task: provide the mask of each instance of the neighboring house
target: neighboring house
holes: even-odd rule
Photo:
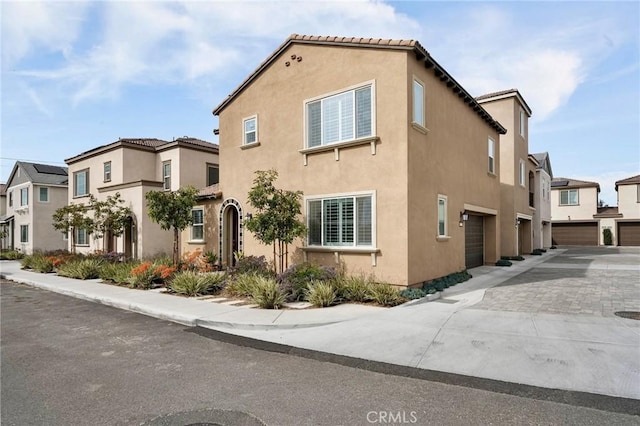
[[[554,245],[587,245],[595,246],[600,244],[601,239],[600,218],[596,217],[598,213],[598,195],[600,191],[599,183],[559,177],[552,180],[551,185],[551,201],[552,239]]]
[[[169,141],[154,139],[120,139],[112,143],[95,148],[66,160],[71,178],[71,187],[68,198],[69,203],[87,202],[90,194],[101,200],[119,193],[133,213],[123,235],[119,237],[108,233],[102,238],[94,238],[82,229],[74,230],[77,251],[86,253],[97,250],[122,252],[126,257],[142,258],[162,253],[172,253],[173,232],[164,231],[148,217],[145,194],[150,191],[173,191],[188,185],[201,188],[218,182],[219,171],[218,160],[218,145],[188,137],[184,137]]]
[[[545,152],[530,154],[535,160],[537,164],[535,172],[535,188],[533,205],[535,209],[532,222],[533,230],[533,248],[547,248],[552,246],[551,201],[551,181],[553,177],[549,153]]]
[[[7,207],[6,184],[0,182],[0,250],[4,250],[10,248],[9,235],[9,226],[6,213]]]
[[[528,138],[529,119],[533,113],[517,89],[512,89],[479,96],[475,99],[498,121],[509,131],[500,135],[500,152],[501,166],[499,176],[501,189],[500,226],[502,255],[513,256],[531,253],[534,247],[533,232],[535,227],[533,221],[536,212],[535,199],[535,172],[539,165],[536,159],[529,155]]]
[[[67,168],[49,165],[18,161],[13,168],[6,185],[6,210],[4,222],[8,230],[8,247],[30,254],[34,251],[46,251],[67,248],[66,235],[52,227],[52,216],[57,209],[66,205],[67,201],[68,179]]]
[[[294,263],[304,259],[326,265],[343,266],[349,274],[374,274],[377,278],[401,286],[415,285],[450,273],[496,261],[501,254],[500,218],[501,135],[507,131],[416,41],[304,36],[292,34],[212,112],[219,117],[221,164],[240,165],[221,169],[222,198],[215,200],[220,220],[218,252],[224,264],[232,264],[234,251],[271,258],[272,247],[260,244],[251,233],[244,232],[243,220],[253,211],[246,199],[257,170],[274,169],[280,174],[275,186],[304,192],[302,211],[309,234],[289,248]]]
[[[616,222],[615,228],[617,235],[617,245],[626,246],[640,246],[640,174],[615,182],[615,188],[617,192],[618,212],[620,216]]]
[[[220,229],[219,206],[218,202],[222,196],[218,184],[214,184],[201,189],[198,193],[198,202],[192,211],[192,224],[181,234],[181,253],[185,254],[199,250],[203,253],[213,252],[217,255],[219,248],[218,234]]]

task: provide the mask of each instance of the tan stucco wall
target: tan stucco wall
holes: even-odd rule
[[[499,178],[487,174],[487,137],[492,135],[499,150],[498,135],[428,70],[415,61],[413,54],[397,51],[320,46],[292,45],[220,113],[221,189],[225,198],[234,198],[241,204],[244,214],[253,212],[246,199],[256,170],[276,169],[280,175],[276,186],[292,190],[303,190],[305,197],[347,194],[368,191],[375,193],[375,245],[379,252],[373,255],[369,252],[357,253],[346,250],[308,251],[306,259],[330,265],[345,264],[348,273],[366,273],[395,284],[409,285],[464,269],[464,232],[458,228],[459,214],[466,202],[495,211],[499,209]],[[307,155],[307,166],[299,150],[304,148],[304,101],[353,87],[367,82],[373,82],[375,112],[374,135],[379,137],[374,156],[369,144],[340,149],[338,162],[334,150]],[[426,126],[431,130],[425,135],[410,126],[412,75],[417,75],[426,86]],[[437,194],[447,195],[450,238],[447,242],[437,242]],[[243,118],[258,115],[258,145],[241,150]],[[264,255],[271,260],[271,247],[262,246],[247,231],[244,235],[244,252],[248,255]],[[494,238],[487,242],[489,254],[486,261],[494,261],[499,252],[499,242],[494,228]],[[293,261],[302,261],[301,241],[297,241],[291,257]],[[304,58],[299,62],[290,60],[292,55]]]
[[[593,187],[582,188],[578,188],[578,205],[562,206],[560,204],[560,196],[561,188],[551,190],[551,208],[552,220],[556,221],[579,220],[593,220],[593,215],[597,213],[597,205],[598,197],[597,188]]]
[[[203,253],[211,252],[215,254],[219,257],[219,212],[221,201],[212,199],[199,202],[194,208],[204,208],[204,241],[191,241],[191,227],[186,228],[181,234],[181,253],[193,252],[199,249]]]
[[[640,201],[638,198],[638,184],[634,184],[630,185],[618,185],[618,212],[623,215],[623,219],[640,219]]]

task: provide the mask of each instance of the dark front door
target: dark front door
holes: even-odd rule
[[[470,215],[468,219],[465,223],[465,264],[467,269],[484,265],[484,219],[482,216]]]

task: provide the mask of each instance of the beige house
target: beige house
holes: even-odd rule
[[[7,231],[6,242],[4,248],[16,249],[28,254],[38,251],[46,251],[67,248],[66,236],[52,227],[52,216],[57,209],[66,205],[68,180],[67,168],[49,165],[18,161],[13,168],[6,185],[6,210],[2,222]]]
[[[551,181],[553,178],[549,153],[546,152],[530,154],[537,164],[535,171],[534,198],[533,205],[535,209],[532,222],[533,232],[533,248],[547,248],[553,245],[552,240],[551,209]]]
[[[192,224],[181,233],[181,253],[185,254],[194,252],[199,250],[202,254],[210,252],[217,255],[219,252],[219,244],[220,220],[219,213],[222,194],[219,189],[219,185],[217,183],[201,189],[198,193],[198,200],[197,204],[192,211]]]
[[[512,89],[479,96],[476,101],[509,131],[500,135],[500,150],[501,166],[499,174],[501,193],[500,215],[501,219],[500,225],[502,254],[506,256],[512,256],[530,253],[534,247],[533,233],[534,229],[533,221],[536,210],[534,205],[535,195],[535,172],[539,166],[537,160],[529,155],[528,138],[529,119],[533,113],[517,89]]]
[[[501,255],[501,135],[507,131],[416,41],[304,36],[294,34],[287,39],[212,112],[219,117],[221,163],[243,165],[221,169],[221,198],[217,202],[220,225],[218,240],[222,263],[232,263],[234,251],[271,257],[271,248],[260,244],[250,233],[244,233],[243,220],[252,211],[246,200],[256,171],[274,169],[280,174],[276,186],[304,192],[303,218],[309,228],[307,237],[294,243],[293,261],[307,260],[333,266],[343,265],[349,273],[367,273],[400,286],[417,285],[424,281],[475,266],[494,263]]]
[[[598,218],[598,195],[600,191],[599,183],[565,178],[554,178],[551,183],[551,201],[552,239],[554,245],[601,245],[602,237],[600,227],[600,218]],[[600,211],[608,216],[611,212]]]
[[[170,231],[164,231],[148,217],[146,205],[145,194],[150,191],[174,191],[184,186],[190,185],[199,188],[218,182],[219,171],[218,160],[218,145],[197,139],[184,137],[169,141],[154,139],[120,139],[112,143],[95,148],[66,160],[71,178],[71,189],[68,196],[68,203],[87,202],[90,194],[94,195],[98,200],[104,200],[107,196],[119,193],[133,213],[124,234],[119,237],[107,234],[103,238],[95,239],[82,229],[74,230],[77,251],[86,253],[98,250],[122,252],[127,257],[142,258],[172,251],[173,235]]]
[[[636,175],[616,182],[615,187],[617,192],[618,212],[620,216],[616,222],[617,244],[623,246],[640,246],[640,175]]]

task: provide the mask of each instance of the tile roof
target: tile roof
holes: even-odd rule
[[[403,50],[409,52],[413,51],[417,60],[423,61],[426,68],[431,69],[440,80],[444,84],[486,122],[501,134],[506,133],[506,129],[498,122],[492,118],[490,114],[441,66],[417,40],[389,39],[354,37],[319,36],[292,34],[269,56],[234,90],[217,106],[212,111],[214,115],[219,115],[222,110],[273,62],[291,45],[296,44],[328,45],[349,47],[382,49]]]
[[[566,189],[586,187],[596,187],[599,193],[600,189],[599,183],[595,182],[559,177],[552,179],[551,185],[552,189]],[[565,182],[567,184],[560,185],[558,184]]]
[[[214,184],[201,189],[198,191],[197,196],[199,199],[218,198],[222,195],[222,192],[220,191],[219,184]]]
[[[527,111],[528,115],[531,116],[533,112],[517,88],[510,89],[494,92],[478,96],[479,97],[474,98],[481,103],[489,101],[494,99],[502,99],[510,97],[516,97]]]
[[[636,184],[640,184],[640,175],[635,175],[637,176],[634,176],[617,181],[615,183],[616,191],[618,186],[619,185]]]

